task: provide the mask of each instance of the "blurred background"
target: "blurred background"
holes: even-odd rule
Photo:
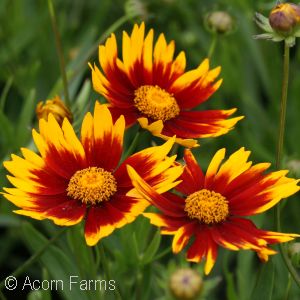
[[[274,164],[277,135],[282,72],[282,43],[254,40],[253,35],[262,33],[253,20],[254,13],[259,12],[267,16],[277,1],[251,0],[132,0],[127,1],[117,0],[53,0],[66,63],[72,109],[76,120],[74,126],[79,128],[83,114],[92,108],[95,100],[105,101],[91,89],[91,73],[87,63],[97,61],[97,49],[99,42],[103,43],[112,29],[116,34],[120,45],[123,30],[130,32],[134,23],[144,20],[147,29],[154,28],[156,37],[163,31],[168,41],[175,40],[177,53],[184,49],[187,59],[188,69],[195,68],[209,53],[212,43],[216,42],[210,63],[212,67],[220,65],[222,69],[221,76],[224,80],[222,86],[201,108],[220,109],[239,108],[235,116],[244,115],[244,119],[227,135],[214,139],[200,140],[201,147],[195,151],[204,167],[218,148],[226,147],[229,153],[243,146],[252,151],[251,159],[256,162],[270,161]],[[1,161],[9,159],[11,153],[19,153],[20,147],[32,147],[31,129],[37,126],[35,111],[36,104],[57,95],[63,96],[63,86],[47,2],[43,0],[0,0],[0,151]],[[255,288],[261,284],[256,282],[257,276],[264,276],[265,271],[252,253],[222,253],[207,285],[212,287],[206,299],[284,299],[290,280],[279,256],[273,259],[276,277],[272,298],[255,298]],[[1,196],[0,207],[0,266],[1,280],[13,271],[43,244],[45,236],[51,236],[57,229],[48,221],[36,222],[12,214],[13,206]],[[290,80],[285,143],[284,167],[291,170],[290,176],[300,177],[300,75],[300,54],[297,45],[291,49]],[[182,257],[168,254],[151,266],[147,265],[138,271],[145,283],[145,287],[139,299],[169,299],[167,279],[171,271],[185,261]],[[123,260],[111,253],[112,275],[124,282],[123,296],[128,285],[129,294],[134,288],[134,280],[125,276],[136,270],[134,254],[123,245]],[[55,271],[47,264],[54,259],[64,260],[73,253],[68,241],[60,241],[59,248],[65,251],[52,248],[53,253],[33,265],[27,272],[34,278],[53,278]],[[287,232],[300,232],[299,205],[296,196],[289,199],[282,215],[282,231]],[[216,34],[208,30],[207,16],[214,11],[225,11],[232,19],[232,27],[229,32]],[[21,299],[45,299],[52,296],[48,293],[41,294],[28,291],[3,292],[9,297],[17,296]],[[262,217],[257,217],[256,222],[268,229],[274,229],[273,215],[272,211]],[[6,172],[0,164],[0,187],[9,186],[6,180]],[[104,241],[109,249],[118,244],[117,237],[112,237]],[[297,290],[292,283],[289,299],[299,299]],[[52,294],[53,299],[70,299],[68,295],[59,292]],[[164,249],[171,240],[165,239],[157,248]],[[126,143],[130,143],[133,132],[128,132]],[[75,239],[75,233],[68,236],[69,240]],[[147,227],[144,221],[137,220]],[[71,267],[65,263],[64,268]],[[30,240],[35,235],[36,240]]]

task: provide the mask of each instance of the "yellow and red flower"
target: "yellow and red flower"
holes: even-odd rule
[[[85,237],[88,245],[94,245],[102,238],[112,233],[115,229],[133,221],[147,206],[149,202],[126,195],[133,188],[125,166],[131,165],[149,184],[155,185],[162,193],[176,185],[175,181],[182,172],[182,168],[174,165],[175,156],[170,157],[166,156],[174,143],[174,139],[167,142],[161,146],[147,148],[127,158],[119,166],[123,148],[123,136],[125,128],[125,121],[123,115],[114,123],[110,113],[106,106],[95,103],[94,117],[88,112],[83,121],[81,131],[81,138],[78,139],[69,121],[65,118],[61,128],[52,114],[49,115],[48,120],[41,119],[39,124],[40,132],[33,130],[33,137],[40,155],[26,148],[21,149],[23,157],[12,155],[12,160],[4,162],[4,166],[12,175],[6,176],[15,188],[5,188],[4,197],[22,209],[14,212],[40,220],[49,219],[58,225],[67,226],[77,224],[85,218]]]
[[[143,22],[140,26],[135,25],[130,37],[126,32],[123,32],[122,52],[122,61],[118,56],[116,37],[113,33],[105,44],[99,47],[99,61],[103,72],[95,65],[91,66],[93,86],[95,90],[106,98],[109,103],[108,106],[114,119],[124,114],[127,127],[138,121],[142,127],[150,131],[154,135],[166,139],[176,135],[178,143],[188,147],[192,147],[197,145],[195,138],[215,137],[227,133],[242,117],[227,119],[237,109],[223,110],[211,110],[193,111],[191,110],[206,101],[221,85],[222,80],[215,81],[221,71],[220,67],[210,70],[208,58],[204,60],[196,69],[186,72],[186,59],[183,51],[174,59],[175,44],[173,40],[168,44],[162,33],[153,47],[153,38],[154,32],[152,28],[145,37],[145,26]]]
[[[168,192],[162,195],[158,194],[156,190],[148,184],[129,166],[128,171],[138,192],[163,213],[144,213],[144,216],[150,219],[151,223],[162,228],[162,234],[174,235],[172,247],[174,253],[178,253],[190,242],[190,246],[187,252],[187,260],[194,262],[199,262],[206,257],[205,271],[207,275],[211,270],[217,257],[217,251],[219,246],[232,250],[249,249],[256,251],[260,258],[264,261],[268,261],[268,256],[277,253],[272,249],[268,248],[268,244],[290,241],[298,235],[273,232],[258,229],[253,222],[245,217],[264,212],[283,199],[299,191],[298,180],[285,177],[288,171],[278,171],[267,174],[263,173],[269,168],[270,163],[261,163],[252,166],[248,159],[250,152],[242,148],[233,154],[221,166],[221,163],[225,156],[225,149],[219,150],[213,158],[205,175],[190,150],[185,150],[184,158],[186,165],[181,178],[182,182],[176,187],[177,194]]]

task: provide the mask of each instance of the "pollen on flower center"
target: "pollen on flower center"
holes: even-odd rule
[[[176,117],[179,114],[180,110],[175,98],[169,93],[163,89],[158,86],[145,85],[140,87],[134,92],[135,96],[134,101],[135,105],[140,112],[151,118],[155,120],[159,120],[166,121]]]
[[[201,222],[207,224],[214,224],[219,223],[225,220],[229,213],[229,209],[228,202],[226,198],[220,194],[213,191],[210,191],[206,189],[201,190],[196,192],[188,196],[185,201],[185,206],[184,210],[187,212],[188,216],[192,219],[197,219]]]
[[[80,200],[84,203],[89,204],[95,204],[99,203],[103,201],[108,201],[111,196],[117,191],[117,183],[112,173],[108,172],[101,168],[94,167],[90,167],[85,169],[77,171],[71,178],[68,185],[67,190],[67,195],[75,199]]]

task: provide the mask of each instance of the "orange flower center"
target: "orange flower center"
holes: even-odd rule
[[[226,198],[220,194],[213,191],[210,191],[206,189],[201,190],[196,192],[188,196],[185,201],[185,206],[184,210],[187,212],[188,216],[192,219],[197,219],[201,222],[208,225],[213,224],[219,223],[225,220],[229,213],[229,209],[228,202]]]
[[[103,201],[108,201],[111,196],[114,195],[117,190],[117,183],[112,173],[108,172],[101,168],[94,167],[90,167],[85,169],[77,171],[71,178],[68,185],[67,190],[67,195],[75,199],[80,200],[84,203],[93,205],[99,203]]]
[[[140,112],[149,117],[155,120],[159,120],[166,121],[176,117],[180,113],[180,109],[174,97],[166,91],[158,86],[146,85],[140,87],[134,92],[135,96],[134,101],[135,105]]]

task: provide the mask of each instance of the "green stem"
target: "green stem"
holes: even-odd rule
[[[284,45],[283,68],[282,92],[281,97],[280,109],[279,132],[277,147],[276,161],[275,165],[277,169],[281,168],[283,152],[284,137],[285,129],[286,110],[287,102],[288,89],[289,75],[289,63],[290,51],[289,47],[286,42]],[[293,278],[298,286],[300,287],[300,278],[297,271],[293,266],[288,256],[286,249],[283,244],[279,244],[280,253],[287,268]],[[281,231],[280,203],[275,207],[276,221],[276,227],[277,231]]]
[[[136,300],[142,299],[141,298],[142,289],[141,291],[142,276],[142,273],[140,269],[141,268],[138,268],[136,276]]]
[[[141,135],[141,133],[140,129],[139,129],[136,134],[131,143],[129,147],[125,153],[124,155],[124,159],[125,159],[131,155],[133,153],[137,146],[139,139]]]
[[[208,53],[208,58],[210,59],[212,56],[215,50],[217,43],[217,39],[218,35],[217,33],[213,33],[212,38],[212,39]]]
[[[45,251],[48,247],[52,244],[66,231],[67,227],[58,232],[58,233],[49,240],[34,254],[10,275],[16,278],[26,271]],[[0,282],[0,290],[2,290],[5,285],[5,279]]]
[[[58,29],[56,16],[55,11],[52,0],[48,0],[48,7],[50,15],[52,26],[53,31],[55,36],[55,40],[56,48],[59,60],[60,69],[63,82],[64,91],[65,103],[69,108],[70,106],[70,101],[68,89],[68,84],[66,70],[64,56],[62,47],[60,34]]]
[[[287,99],[288,92],[289,72],[289,58],[290,54],[289,47],[285,42],[284,51],[283,73],[282,90],[280,106],[280,110],[279,131],[279,136],[277,146],[276,163],[275,165],[278,170],[281,167],[283,151],[284,138],[285,128],[286,113]]]

